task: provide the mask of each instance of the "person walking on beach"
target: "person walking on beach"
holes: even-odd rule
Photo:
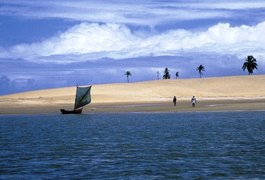
[[[175,95],[173,98],[173,105],[176,106],[177,99]]]
[[[191,99],[192,107],[195,107],[196,101],[196,99],[194,95]]]

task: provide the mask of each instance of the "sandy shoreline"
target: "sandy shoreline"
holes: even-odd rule
[[[92,88],[92,103],[84,108],[83,113],[122,112],[191,112],[214,111],[248,111],[265,110],[265,75],[257,76],[244,76],[226,77],[214,78],[192,79],[163,80],[157,81],[151,81],[132,83],[109,84],[95,85]],[[60,108],[68,109],[72,109],[75,95],[75,87],[42,90],[22,93],[4,96],[0,96],[0,114],[31,114],[60,113]],[[194,94],[197,98],[198,102],[195,108],[191,107],[190,99]],[[178,100],[176,107],[173,107],[172,98],[175,94]]]
[[[265,99],[260,99],[256,100],[208,100],[198,101],[198,102],[195,108],[192,108],[189,101],[182,101],[177,103],[175,108],[172,103],[167,102],[163,102],[159,103],[158,102],[150,103],[118,103],[112,104],[108,103],[104,104],[92,104],[84,108],[83,112],[84,114],[91,113],[107,113],[114,112],[112,113],[125,112],[208,112],[213,111],[211,112],[226,111],[265,111]],[[60,108],[72,109],[72,105],[40,105],[36,106],[30,105],[21,105],[14,107],[10,106],[4,106],[6,107],[1,106],[1,114],[60,114]]]

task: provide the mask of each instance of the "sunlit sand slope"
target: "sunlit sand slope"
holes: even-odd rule
[[[265,98],[265,78],[264,74],[259,76],[246,76],[224,77],[217,78],[185,79],[176,79],[168,80],[150,81],[131,83],[110,84],[96,85],[92,86],[92,102],[97,103],[131,102],[154,102],[167,101],[173,97],[171,96],[177,96],[179,100],[185,100],[190,99],[193,95],[200,99],[242,99]],[[57,103],[61,104],[68,103],[73,103],[75,94],[75,87],[66,87],[68,88],[51,89],[28,92],[5,96],[0,97],[1,102],[9,100],[17,101],[23,103]]]
[[[248,110],[265,110],[265,75],[258,76],[246,76],[224,77],[213,78],[183,79],[161,80],[132,83],[109,84],[95,85],[92,86],[92,102],[89,106],[85,108],[85,111],[107,111],[111,112],[116,111],[190,111],[189,101],[192,96],[196,96],[199,103],[200,103],[197,109],[202,107],[201,111],[210,110]],[[73,108],[76,87],[68,87],[66,88],[51,89],[27,92],[4,96],[0,96],[0,114],[40,113],[47,112],[57,112],[61,108]],[[174,95],[178,100],[178,109],[169,109]]]

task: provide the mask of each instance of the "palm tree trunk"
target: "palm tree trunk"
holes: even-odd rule
[[[129,76],[127,74],[127,83],[129,83]]]

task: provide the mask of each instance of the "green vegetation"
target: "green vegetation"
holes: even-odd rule
[[[250,55],[246,57],[245,60],[245,61],[242,67],[242,68],[244,72],[247,68],[249,75],[253,74],[254,69],[257,69],[258,65],[256,59],[251,55]]]
[[[176,72],[175,77],[176,75],[176,80],[179,76],[179,72]]]
[[[201,79],[202,74],[203,76],[203,71],[205,71],[205,69],[203,65],[201,65],[197,67],[197,70],[199,73]]]
[[[129,76],[133,76],[132,75],[130,71],[126,71],[125,74],[127,77],[127,83],[129,83]]]
[[[163,79],[170,79],[170,75],[169,70],[168,68],[165,68],[164,75],[163,74]]]

